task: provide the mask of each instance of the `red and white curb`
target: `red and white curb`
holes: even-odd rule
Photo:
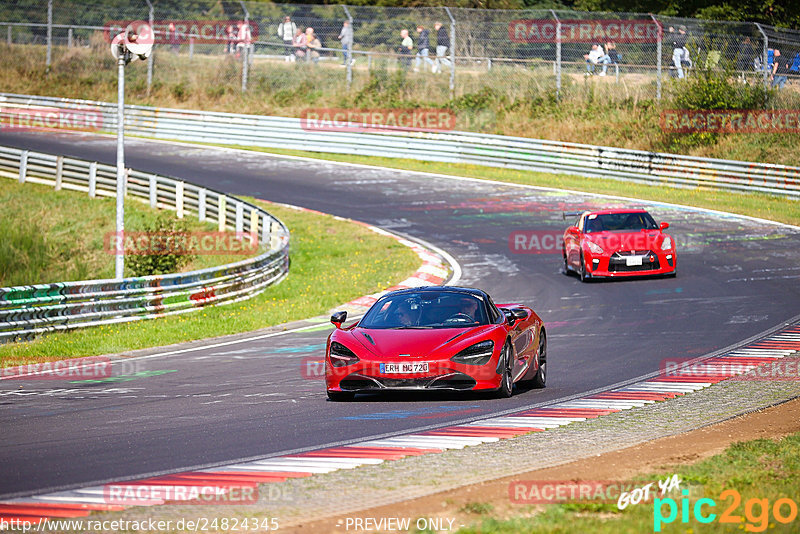
[[[657,376],[631,384],[552,405],[458,425],[289,455],[207,469],[117,483],[113,485],[153,489],[178,487],[198,490],[202,488],[257,488],[258,484],[283,482],[291,478],[299,478],[414,456],[467,447],[514,437],[531,432],[538,432],[669,399],[695,391],[773,363],[800,350],[800,325],[795,325],[759,340],[702,362],[704,373],[702,379],[663,373]],[[0,520],[20,520],[35,523],[45,518],[65,518],[87,516],[94,511],[120,511],[130,506],[108,501],[108,486],[92,486],[74,490],[49,493],[0,502]],[[145,502],[139,500],[135,505],[143,506],[166,504],[165,499],[153,498]],[[169,503],[180,502],[173,491]],[[187,501],[192,492],[185,492]]]

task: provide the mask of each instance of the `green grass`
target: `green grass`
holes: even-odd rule
[[[104,249],[104,236],[115,231],[116,204],[113,198],[99,197],[92,199],[87,194],[69,190],[54,191],[52,187],[34,183],[20,184],[14,180],[0,178],[0,281],[0,287],[93,279],[113,278],[115,256]],[[129,200],[125,203],[126,231],[135,231],[156,220],[160,212],[141,202]],[[243,260],[243,255],[197,255],[179,270],[184,272]],[[215,225],[194,221],[188,216],[185,221],[187,231],[215,231]]]
[[[661,532],[672,533],[761,531],[772,532],[797,532],[800,527],[800,517],[787,524],[776,521],[773,515],[773,506],[780,498],[788,498],[800,506],[800,433],[777,440],[763,439],[733,444],[722,453],[696,464],[676,466],[671,470],[643,477],[648,481],[663,480],[676,472],[682,480],[681,489],[690,489],[687,508],[689,512],[688,521],[683,524],[681,515],[682,497],[678,491],[671,495],[676,504],[677,516],[672,523],[663,525]],[[654,531],[654,502],[631,505],[621,512],[613,504],[584,502],[544,506],[545,510],[530,517],[517,517],[506,520],[488,518],[460,530],[461,533],[502,534],[590,532],[594,534],[643,533]],[[694,504],[701,498],[711,498],[717,505],[713,509],[706,504],[702,508],[703,514],[716,513],[716,520],[708,524],[700,524],[693,515]],[[731,512],[741,518],[733,523],[721,523],[719,519],[723,512],[734,505],[734,496],[722,495],[725,489],[738,491],[742,501]],[[747,503],[751,499],[765,499],[769,507],[767,517],[763,516],[758,505]],[[664,518],[669,515],[669,506],[663,503],[661,507]],[[789,505],[782,505],[782,514],[789,515]]]
[[[486,167],[475,165],[429,162],[407,159],[347,155],[264,148],[232,147],[269,153],[308,157],[320,159],[450,175],[470,177],[495,181],[612,195],[679,204],[724,211],[791,224],[800,224],[800,201],[766,194],[734,193],[697,188],[683,189],[626,182],[615,180]]]
[[[118,325],[96,327],[40,337],[31,342],[0,345],[0,367],[65,358],[120,352],[248,331],[323,314],[335,307],[360,296],[384,289],[408,277],[421,263],[415,253],[392,238],[379,235],[361,225],[335,220],[330,216],[301,211],[250,199],[257,203],[286,223],[292,233],[290,274],[283,282],[248,300],[234,304],[208,308],[184,315]]]

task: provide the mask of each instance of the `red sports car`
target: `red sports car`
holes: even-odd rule
[[[564,232],[563,252],[564,272],[575,271],[583,282],[595,277],[618,277],[652,275],[675,276],[677,256],[675,241],[672,236],[663,232],[670,226],[665,222],[658,224],[645,209],[610,209],[598,211],[588,211],[578,214],[577,221]]]
[[[448,286],[434,286],[393,291],[381,297],[357,323],[343,328],[346,312],[337,312],[330,318],[336,328],[329,337],[326,352],[326,384],[328,397],[332,400],[350,400],[358,392],[390,390],[494,390],[499,397],[511,397],[514,383],[529,380],[535,387],[544,387],[546,378],[546,335],[543,322],[532,309],[518,304],[495,305],[489,295],[477,289]]]

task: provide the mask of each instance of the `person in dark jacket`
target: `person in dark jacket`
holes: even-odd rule
[[[443,23],[437,21],[434,26],[437,32],[436,61],[433,72],[441,72],[441,65],[449,66],[451,65],[450,61],[446,56],[447,49],[451,46],[449,36],[447,31],[442,24]]]
[[[683,79],[684,75],[683,65],[685,60],[688,59],[688,51],[686,48],[687,40],[686,29],[684,26],[680,26],[676,32],[673,27],[669,27],[670,38],[672,42],[673,50],[672,60],[677,73],[677,77]]]
[[[739,73],[739,79],[745,83],[747,74],[753,72],[755,68],[756,51],[749,37],[745,37],[740,46],[737,57],[737,65],[736,69]]]
[[[414,71],[418,71],[423,58],[425,63],[431,66],[431,70],[433,71],[435,67],[435,62],[428,56],[430,55],[429,50],[430,46],[429,41],[429,31],[419,24],[417,27],[418,38],[417,45],[418,51],[416,55]]]

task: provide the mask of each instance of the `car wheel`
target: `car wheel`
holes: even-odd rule
[[[581,282],[586,282],[590,279],[590,275],[586,272],[586,267],[584,261],[583,256],[581,253],[580,266],[579,276]]]
[[[355,394],[353,392],[341,391],[334,391],[328,390],[327,393],[328,399],[332,401],[337,402],[349,401],[353,399]]]
[[[538,354],[539,367],[535,376],[532,381],[533,387],[542,388],[546,387],[546,358],[547,344],[545,331],[542,329],[540,334]]]
[[[511,398],[513,391],[512,360],[512,351],[510,343],[506,343],[500,356],[503,363],[503,372],[500,385],[496,392],[497,398]]]
[[[563,271],[565,275],[569,275],[570,272],[566,254],[566,253],[562,248],[563,264]]]

